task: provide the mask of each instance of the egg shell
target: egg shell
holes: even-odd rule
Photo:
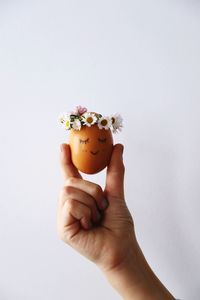
[[[76,168],[80,171],[87,174],[94,174],[99,172],[105,168],[109,163],[111,158],[113,147],[113,139],[112,134],[110,129],[106,130],[104,129],[100,129],[96,124],[89,127],[85,125],[79,130],[70,129],[69,144],[71,149],[71,153],[72,161]]]

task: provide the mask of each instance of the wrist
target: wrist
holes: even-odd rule
[[[163,285],[156,276],[148,264],[138,244],[130,249],[129,253],[126,253],[124,260],[119,264],[110,270],[103,271],[108,280],[112,284],[113,288],[117,290],[124,300],[161,300],[173,300],[175,299]]]

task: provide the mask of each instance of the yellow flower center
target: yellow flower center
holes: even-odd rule
[[[66,127],[69,127],[70,125],[70,121],[66,121]]]
[[[111,121],[112,119],[112,124],[116,123],[115,122],[115,118],[113,116],[112,118]]]
[[[102,127],[103,126],[106,126],[108,122],[106,119],[103,119],[101,122]]]
[[[88,117],[87,119],[87,123],[91,124],[93,122],[93,118],[92,117]]]

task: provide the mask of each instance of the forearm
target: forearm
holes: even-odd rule
[[[105,272],[107,278],[111,284],[118,292],[122,297],[125,300],[175,300],[175,299],[159,280],[153,272],[147,262],[138,244],[134,251],[130,251],[130,253],[127,253],[124,261],[113,269]]]

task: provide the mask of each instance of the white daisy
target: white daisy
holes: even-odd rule
[[[71,123],[70,116],[66,116],[64,121],[63,125],[66,130],[70,130],[71,128]]]
[[[99,129],[106,129],[106,130],[110,129],[110,128],[112,124],[112,120],[108,117],[106,117],[102,116],[98,121],[98,125]]]
[[[75,119],[72,124],[73,129],[78,130],[82,129],[81,128],[81,123],[79,119]]]
[[[58,117],[58,121],[62,124],[64,123],[66,116],[66,114],[65,113],[61,113]]]
[[[85,125],[89,127],[91,127],[91,125],[95,124],[97,120],[97,116],[96,118],[95,114],[91,113],[86,113],[88,112],[84,113],[82,116],[82,119],[84,123],[83,125]]]
[[[123,120],[120,114],[116,113],[117,114],[112,115],[111,119],[112,121],[113,133],[115,133],[119,131],[121,131],[121,130],[123,126]]]

